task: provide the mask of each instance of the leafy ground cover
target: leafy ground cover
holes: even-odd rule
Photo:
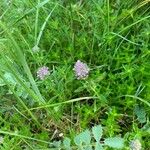
[[[90,0],[86,1],[82,0],[52,0],[1,0],[0,3],[0,149],[5,150],[38,149],[83,149],[87,150],[96,149],[108,149],[139,150],[141,146],[145,150],[150,150],[150,124],[149,120],[150,112],[150,30],[150,0]],[[64,144],[60,145],[61,140]]]

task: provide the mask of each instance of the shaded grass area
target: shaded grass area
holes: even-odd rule
[[[112,136],[120,134],[127,141],[126,145],[131,139],[140,138],[143,146],[145,149],[149,147],[149,136],[147,130],[149,128],[150,102],[150,96],[149,92],[150,88],[150,58],[149,54],[150,46],[150,4],[148,0],[142,1],[138,0],[134,1],[129,0],[123,1],[104,0],[78,1],[73,0],[57,1],[40,0],[36,1],[25,0],[21,1],[16,0],[8,1],[2,0],[0,7],[0,60],[1,64],[0,73],[0,77],[5,81],[4,74],[10,72],[15,80],[13,84],[5,80],[6,85],[0,86],[1,110],[1,128],[0,133],[5,134],[4,139],[4,143],[1,147],[4,149],[12,148],[13,149],[21,149],[25,147],[32,149],[48,148],[48,144],[43,143],[35,139],[46,141],[58,140],[62,138],[58,135],[62,133],[66,136],[72,137],[84,129],[89,128],[96,124],[102,124],[105,128],[105,136]],[[73,70],[73,65],[78,59],[87,63],[91,70],[89,77],[85,80],[76,80]],[[50,68],[51,74],[43,81],[38,80],[36,76],[37,69],[45,65]],[[135,114],[135,106],[139,106],[145,109],[147,119],[144,123],[140,123]],[[33,53],[32,48],[37,45],[40,51]],[[73,102],[74,98],[77,101]]]

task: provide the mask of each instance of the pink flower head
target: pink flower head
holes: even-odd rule
[[[75,63],[73,71],[74,69],[75,72],[75,76],[76,74],[77,79],[86,79],[84,78],[88,77],[90,69],[88,68],[87,64],[84,63],[79,60]]]
[[[48,67],[44,66],[40,68],[39,68],[37,72],[37,77],[42,80],[46,77],[45,76],[49,75],[50,74],[49,69]]]

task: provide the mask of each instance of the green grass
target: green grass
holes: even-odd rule
[[[49,146],[53,141],[62,139],[58,134],[63,133],[64,137],[72,138],[82,131],[98,124],[104,125],[104,137],[111,137],[118,135],[125,138],[125,145],[124,149],[128,150],[130,141],[137,138],[141,141],[144,150],[149,150],[150,144],[150,124],[149,120],[150,114],[150,18],[150,0],[121,0],[91,0],[87,1],[79,0],[52,0],[54,1],[46,0],[11,0],[13,1],[2,0],[0,3],[0,99],[0,137],[4,138],[0,148],[4,150],[37,149],[50,149]],[[88,78],[84,80],[77,80],[74,75],[73,66],[78,59],[87,63],[91,70]],[[50,75],[43,81],[39,80],[36,76],[37,69],[45,64],[50,70]],[[137,116],[135,110],[136,105],[144,110],[144,115]],[[35,45],[39,47],[39,52],[33,52],[32,49]]]

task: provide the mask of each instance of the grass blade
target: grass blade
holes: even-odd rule
[[[82,97],[80,98],[72,99],[64,102],[52,104],[45,105],[38,107],[32,108],[29,110],[41,109],[51,107],[59,106],[63,104],[67,104],[80,101],[92,99],[96,99],[99,97]]]

